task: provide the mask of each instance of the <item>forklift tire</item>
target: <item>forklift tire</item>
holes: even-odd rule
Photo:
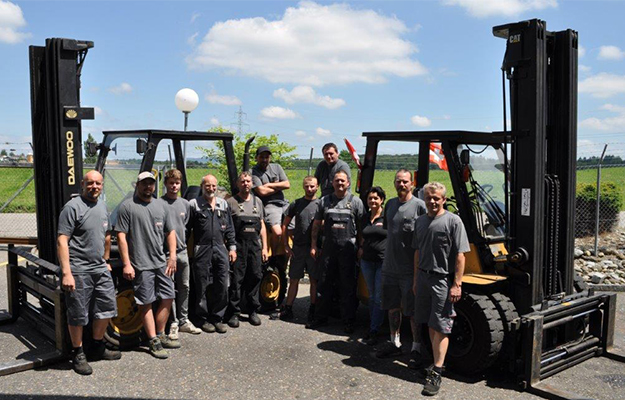
[[[449,348],[446,358],[446,364],[452,369],[464,375],[475,375],[489,368],[498,358],[504,339],[504,331],[502,322],[499,312],[491,300],[487,296],[476,294],[468,293],[463,295],[462,299],[453,305],[457,315],[454,321],[454,325],[449,340]],[[422,336],[424,347],[431,352],[431,345],[426,325]]]
[[[259,290],[259,299],[261,307],[261,311],[265,312],[275,310],[282,302],[286,294],[287,280],[286,273],[280,269],[276,268],[268,267],[264,271]]]
[[[573,284],[575,293],[580,293],[588,290],[588,286],[581,275],[579,273],[575,273],[574,276],[574,280]]]
[[[500,353],[496,363],[503,368],[505,368],[508,362],[512,361],[513,353],[513,340],[511,336],[512,322],[519,317],[518,313],[515,306],[509,297],[501,293],[494,293],[489,296],[495,307],[499,313],[503,327],[503,341]]]
[[[110,321],[105,332],[104,337],[114,348],[121,350],[130,349],[139,346],[144,339],[143,323],[136,303],[134,297],[134,292],[131,283],[123,278],[118,280],[117,292],[116,295],[118,315]]]

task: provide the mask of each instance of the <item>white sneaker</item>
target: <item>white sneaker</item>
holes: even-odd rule
[[[179,340],[179,334],[178,336],[179,328],[178,324],[177,322],[173,322],[170,327],[170,331],[169,335],[168,335],[171,340]]]
[[[194,325],[191,321],[188,321],[179,327],[179,332],[183,332],[193,334],[199,334],[203,331],[201,329],[195,326]]]

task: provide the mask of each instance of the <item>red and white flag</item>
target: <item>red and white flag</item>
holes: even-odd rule
[[[359,156],[356,151],[352,144],[345,138],[344,139],[345,143],[352,158],[352,159],[356,164],[359,169],[363,168],[360,162]]]
[[[430,163],[435,164],[442,170],[448,171],[448,166],[442,150],[442,147],[440,143],[430,143],[429,159]]]

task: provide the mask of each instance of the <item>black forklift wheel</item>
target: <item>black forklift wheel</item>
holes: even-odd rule
[[[449,347],[445,362],[450,368],[464,375],[474,375],[482,372],[490,367],[497,359],[501,350],[504,337],[503,326],[500,315],[493,303],[487,296],[469,293],[463,295],[462,299],[453,305],[457,315],[454,321],[452,332],[449,338]],[[428,357],[432,358],[431,347],[427,325],[423,325],[421,336],[423,343],[422,348]]]

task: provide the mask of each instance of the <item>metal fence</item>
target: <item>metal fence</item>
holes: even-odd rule
[[[606,165],[589,165],[579,166],[577,170],[576,221],[576,237],[586,241],[599,240],[600,236],[613,231],[619,226],[619,216],[625,208],[625,164],[610,164]],[[0,166],[0,237],[6,238],[17,237],[36,237],[36,216],[35,193],[32,164],[25,164],[17,166]],[[132,188],[130,185],[137,173],[123,168],[118,170],[109,168],[107,171],[105,191],[107,201],[111,207],[120,202]],[[299,183],[308,172],[307,170],[287,170],[286,172],[292,182],[292,189],[286,194],[290,201],[304,194]],[[207,173],[205,169],[189,169],[190,184],[198,184],[200,177]],[[597,196],[597,185],[598,181],[601,188]],[[389,178],[381,172],[380,177]],[[91,167],[85,165],[85,170]]]

